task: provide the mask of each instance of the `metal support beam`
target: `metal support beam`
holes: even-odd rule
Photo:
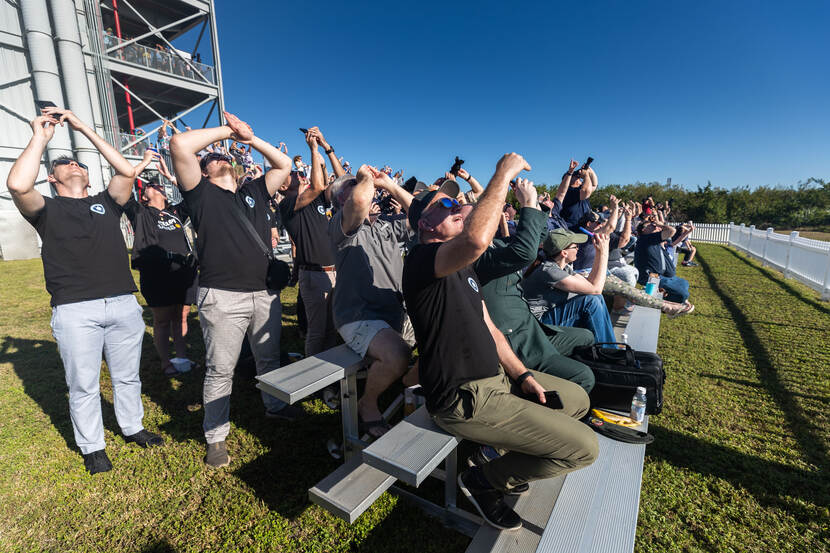
[[[199,12],[178,20],[156,29],[151,27],[152,30],[149,32],[129,40],[124,41],[117,45],[106,50],[106,53],[109,54],[115,51],[122,49],[128,45],[139,41],[149,36],[156,35],[161,32],[177,25],[198,17],[204,17],[207,22],[207,14],[203,12]]]
[[[135,99],[137,100],[155,115],[160,119],[164,120],[166,118],[155,110],[146,102],[133,92],[129,91],[129,89],[115,78],[111,77],[112,82],[116,83],[120,87],[131,95]]]
[[[202,128],[205,128],[217,104],[217,100],[215,99],[213,104],[212,105],[202,126]]]
[[[194,73],[207,83],[211,85],[213,84],[187,59],[160,33],[157,30],[148,20],[141,15],[141,13],[126,0],[121,0],[123,4],[130,8],[143,23],[152,31],[154,35],[158,37],[169,46],[171,52],[177,56],[194,71]],[[214,57],[216,61],[217,52],[214,52]],[[213,10],[210,17],[214,18]]]
[[[210,12],[211,32],[212,46],[216,83],[218,90],[219,114],[218,112],[220,126],[225,123],[224,118],[225,107],[223,93],[221,63],[219,50],[218,33],[216,22],[215,9],[215,4],[214,0],[210,0]]]
[[[217,99],[214,97],[209,97],[195,105],[182,112],[175,117],[169,120],[170,122],[174,122],[179,119],[208,102]],[[142,137],[127,144],[119,149],[122,151],[140,142],[148,139],[152,134],[156,132],[162,127],[164,123],[158,125],[149,131]]]
[[[204,33],[205,29],[207,26],[209,19],[208,17],[205,17],[196,42],[191,53],[191,58],[195,55],[197,51]]]

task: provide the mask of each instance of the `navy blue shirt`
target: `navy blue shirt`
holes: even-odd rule
[[[554,204],[549,213],[549,217],[547,221],[547,230],[550,231],[559,228],[568,228],[569,226],[565,220],[561,217],[562,203],[555,197],[552,201]]]
[[[663,239],[660,232],[655,232],[650,234],[639,235],[635,249],[634,265],[639,271],[638,283],[643,284],[647,282],[650,273],[656,273],[662,276],[671,277],[675,275],[674,265],[670,260],[667,252],[662,246]]]
[[[561,216],[566,222],[568,227],[576,225],[584,215],[591,211],[589,201],[580,199],[581,189],[584,184],[579,187],[569,187],[562,203]]]
[[[590,236],[589,240],[579,245],[576,259],[573,264],[573,270],[578,271],[592,268],[595,259],[596,249]],[[621,235],[618,233],[612,232],[609,237],[609,252],[618,248]],[[574,226],[569,230],[580,233],[579,226]]]

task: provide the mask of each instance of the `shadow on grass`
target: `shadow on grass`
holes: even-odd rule
[[[757,371],[760,382],[778,406],[782,413],[791,433],[799,445],[807,461],[815,465],[822,471],[827,470],[830,466],[827,454],[823,447],[823,429],[816,428],[781,381],[780,375],[763,342],[755,331],[751,323],[732,297],[722,288],[705,258],[701,255],[699,262],[711,289],[718,297],[731,316]]]
[[[732,378],[716,374],[706,373],[700,373],[700,377],[708,378],[714,380],[729,382],[739,385],[756,388],[763,388],[763,385],[758,383],[742,379]],[[830,396],[820,396],[805,394],[794,392],[789,392],[794,396],[809,400],[813,400],[830,404]]]
[[[650,423],[649,430],[655,437],[654,443],[647,448],[646,456],[653,459],[662,459],[677,467],[682,467],[703,475],[709,475],[730,481],[733,485],[745,489],[762,503],[790,512],[801,520],[812,520],[816,515],[805,502],[826,508],[830,503],[827,481],[819,482],[821,472],[808,471],[742,453],[730,448],[703,440],[655,425]]]
[[[153,543],[146,546],[141,549],[141,553],[175,553],[178,551],[171,545],[165,541],[158,541],[160,542]]]
[[[78,451],[75,440],[69,412],[68,394],[63,365],[55,342],[50,340],[33,340],[6,336],[0,343],[0,363],[10,363],[23,384],[24,392],[35,401],[49,418],[51,423],[65,441],[69,449]],[[104,429],[120,435],[120,429],[115,418],[112,403],[102,397],[102,414]]]
[[[770,280],[784,290],[788,294],[811,307],[816,309],[826,314],[830,314],[830,306],[825,302],[821,302],[807,296],[787,282],[783,275],[779,276],[773,273],[773,269],[766,267],[759,268],[747,257],[732,248],[723,248],[739,260],[755,270],[760,272]]]

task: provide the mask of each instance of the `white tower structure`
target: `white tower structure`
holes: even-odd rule
[[[187,121],[192,127],[204,126],[214,117],[221,125],[224,106],[214,0],[20,0],[0,3],[0,258],[21,259],[39,256],[39,240],[33,228],[18,214],[5,185],[9,170],[32,136],[29,123],[36,115],[35,99],[48,101],[70,109],[128,157],[138,161],[165,119],[181,125],[192,112],[204,105],[208,115],[202,121]],[[41,193],[51,197],[54,192],[46,179],[48,161],[68,154],[89,166],[91,193],[102,190],[112,174],[105,160],[82,134],[59,127],[48,147],[36,184]],[[185,39],[189,47],[180,46]]]

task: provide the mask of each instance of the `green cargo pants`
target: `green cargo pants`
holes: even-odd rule
[[[590,465],[598,455],[598,443],[593,431],[585,424],[578,420],[589,411],[589,399],[583,388],[572,382],[532,370],[536,381],[548,391],[557,390],[565,408],[557,410],[525,400],[510,391],[521,392],[502,371],[498,376],[467,382],[459,387],[456,398],[448,409],[432,416],[436,424],[457,437],[492,446],[504,454],[483,466],[484,475],[495,488],[506,491],[522,483],[540,479],[551,478]]]

